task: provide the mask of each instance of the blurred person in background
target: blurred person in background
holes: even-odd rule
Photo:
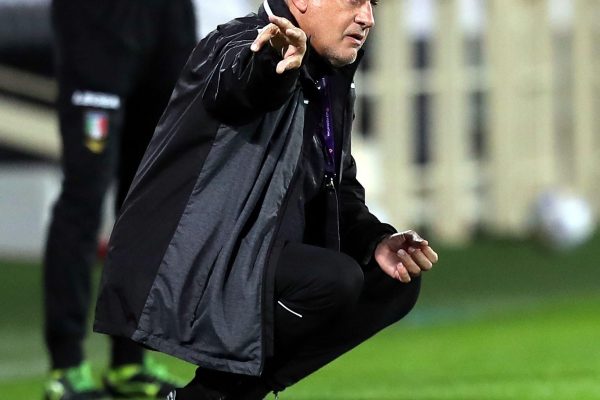
[[[197,41],[195,15],[192,0],[54,0],[51,6],[56,55],[56,74],[59,90],[57,104],[62,142],[62,167],[64,176],[60,195],[54,206],[45,249],[43,286],[44,290],[45,340],[50,358],[51,373],[45,387],[45,398],[49,400],[103,398],[108,394],[123,397],[163,397],[174,385],[174,380],[163,367],[144,355],[142,347],[128,339],[112,337],[110,367],[103,376],[104,388],[94,382],[83,349],[89,318],[92,267],[97,261],[98,237],[104,198],[113,179],[117,178],[116,210],[120,207],[142,156],[170,96],[181,69]]]
[[[421,273],[432,268],[438,257],[426,241],[413,231],[396,232],[395,228],[378,220],[366,207],[364,189],[356,178],[356,165],[351,154],[350,137],[355,97],[353,79],[365,40],[374,24],[373,7],[376,0],[265,0],[258,12],[220,26],[201,41],[189,59],[135,177],[112,234],[96,309],[95,331],[130,338],[149,347],[199,365],[193,381],[167,395],[169,400],[257,400],[287,388],[403,317],[412,309],[418,297]]]

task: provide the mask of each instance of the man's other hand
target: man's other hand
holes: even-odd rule
[[[405,283],[410,282],[412,277],[416,277],[420,276],[422,272],[430,270],[438,260],[438,256],[429,245],[427,241],[420,237],[416,232],[410,230],[403,232],[394,234],[383,239],[378,245],[375,250],[374,256],[381,269],[388,275],[393,278]]]

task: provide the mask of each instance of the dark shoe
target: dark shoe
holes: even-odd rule
[[[174,390],[167,395],[166,400],[183,400],[187,399],[200,400],[227,400],[231,398],[221,392],[217,391],[202,386],[196,385],[198,386],[190,387],[188,386],[180,389]]]
[[[260,393],[252,391],[244,394],[231,394],[227,395],[220,393],[213,392],[205,389],[199,392],[197,387],[193,396],[194,400],[260,400],[264,399],[268,395],[269,391],[265,392],[261,390]],[[181,388],[176,391],[174,390],[167,395],[166,400],[180,400],[180,397],[177,397],[177,393],[181,391]]]
[[[259,378],[228,373],[213,370],[198,368],[194,380],[184,387],[170,393],[166,400],[263,400],[272,390],[265,385]]]
[[[105,387],[109,393],[115,397],[128,398],[163,398],[171,393],[177,387],[182,386],[181,382],[170,374],[165,366],[161,365],[149,358],[142,364],[129,364],[109,369],[103,377]]]
[[[92,377],[91,369],[88,363],[83,363],[79,366],[70,368],[52,370],[44,388],[44,400],[109,400],[108,394],[96,385]]]

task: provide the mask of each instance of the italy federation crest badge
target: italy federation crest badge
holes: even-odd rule
[[[109,131],[109,117],[107,112],[101,111],[87,111],[84,116],[85,145],[92,153],[102,153],[106,145]]]

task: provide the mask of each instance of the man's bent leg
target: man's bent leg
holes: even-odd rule
[[[344,254],[324,248],[298,243],[287,243],[281,254],[275,276],[275,340],[275,356],[271,363],[271,368],[285,361],[298,351],[298,345],[314,335],[322,335],[321,328],[333,321],[345,318],[353,311],[362,291],[364,280],[363,271],[355,260]]]
[[[365,272],[365,283],[357,303],[350,313],[333,320],[327,321],[320,325],[317,332],[304,339],[297,342],[297,351],[283,363],[276,354],[274,366],[269,369],[263,378],[267,381],[269,386],[277,390],[283,390],[355,347],[386,327],[403,318],[415,305],[420,290],[420,279],[415,279],[409,284],[401,283],[390,278],[377,267]],[[276,343],[281,342],[281,338],[276,338]],[[281,335],[281,328],[275,331]],[[281,350],[276,346],[275,351]]]

